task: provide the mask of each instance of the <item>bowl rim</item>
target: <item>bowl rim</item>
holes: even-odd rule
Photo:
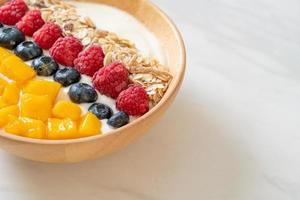
[[[157,105],[154,106],[149,112],[138,118],[132,122],[122,127],[111,131],[105,134],[96,135],[82,138],[73,139],[55,140],[37,139],[20,136],[7,133],[3,131],[0,131],[0,137],[18,142],[34,144],[45,145],[63,145],[81,143],[95,140],[103,138],[122,133],[124,130],[143,122],[147,118],[152,115],[165,105],[167,101],[182,83],[184,76],[186,68],[186,51],[185,46],[182,35],[177,27],[171,18],[163,11],[156,5],[150,1],[143,1],[154,9],[170,26],[179,45],[179,54],[181,55],[179,58],[180,68],[178,72],[178,76],[171,81],[177,83],[170,88],[170,86],[164,96]],[[0,0],[0,4],[4,2]]]

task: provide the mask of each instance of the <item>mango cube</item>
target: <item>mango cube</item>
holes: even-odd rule
[[[8,57],[13,56],[13,54],[7,50],[1,47],[0,48],[0,63],[5,59]]]
[[[4,89],[2,96],[3,100],[6,102],[10,105],[14,105],[18,104],[19,98],[20,90],[17,85],[16,82],[10,82],[12,83],[8,83]]]
[[[41,121],[28,118],[24,118],[20,117],[12,121],[5,127],[5,131],[9,133],[22,136],[27,137],[38,139],[42,139],[46,137],[46,125]]]
[[[48,131],[47,138],[51,140],[71,139],[78,138],[79,136],[78,137],[77,123],[74,121],[70,119],[60,119],[52,118],[48,120]]]
[[[48,95],[51,99],[53,103],[55,101],[60,89],[61,89],[62,86],[58,83],[53,81],[41,80],[32,80],[28,82],[23,89],[24,94],[25,93],[37,95]]]
[[[2,127],[9,123],[11,119],[11,116],[18,116],[19,114],[19,109],[17,105],[12,105],[14,106],[10,106],[0,109],[0,127]]]
[[[32,68],[19,58],[18,57],[13,55],[8,57],[3,60],[2,61],[0,65],[0,73],[1,73],[10,79],[16,81],[16,82],[21,84],[35,77],[36,73],[35,72]]]
[[[52,111],[53,116],[57,118],[63,119],[65,118],[69,118],[75,121],[79,120],[81,116],[81,108],[76,104],[69,101],[61,101],[57,102]]]
[[[15,105],[18,104],[20,91],[16,83],[14,82],[10,82],[5,85],[3,89],[2,94],[0,97],[0,109],[11,105]]]
[[[39,95],[27,94],[23,94],[20,101],[20,108],[21,116],[43,121],[47,121],[50,116],[51,118],[52,104],[52,100],[46,95]]]
[[[0,74],[0,94],[3,94],[3,92],[5,88],[8,83],[8,82],[4,77],[4,76]]]
[[[89,112],[87,114],[83,116],[80,122],[79,127],[79,133],[80,137],[86,137],[101,134],[101,121],[96,117],[97,116]]]

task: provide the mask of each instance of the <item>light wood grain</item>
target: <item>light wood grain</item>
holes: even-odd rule
[[[150,30],[154,33],[161,43],[164,48],[168,58],[168,66],[174,78],[167,92],[161,102],[148,113],[132,123],[122,128],[116,130],[106,135],[84,138],[73,140],[50,141],[46,140],[37,140],[20,137],[0,132],[0,147],[5,150],[13,154],[26,159],[37,161],[56,163],[77,162],[98,158],[116,151],[126,146],[131,143],[148,130],[159,119],[174,100],[181,85],[184,76],[185,68],[185,50],[183,42],[179,32],[171,21],[162,11],[147,0],[88,0],[91,2],[98,3],[102,3],[116,7],[125,11],[131,14],[141,21]]]

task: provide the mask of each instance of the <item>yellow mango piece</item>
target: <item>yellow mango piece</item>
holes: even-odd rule
[[[10,105],[4,100],[2,96],[0,98],[0,109],[3,108],[7,107],[8,106]]]
[[[48,120],[48,131],[47,138],[51,140],[52,140],[71,139],[78,138],[78,136],[77,123],[74,121],[70,119],[60,119],[52,118]]]
[[[27,94],[23,94],[20,101],[20,108],[21,116],[43,121],[47,121],[51,116],[52,106],[52,102],[50,98],[46,95],[37,95]]]
[[[20,90],[17,85],[16,82],[10,82],[12,83],[8,83],[4,89],[2,96],[3,100],[9,104],[10,105],[14,105],[18,104],[20,92]]]
[[[0,74],[0,94],[2,95],[5,88],[8,83],[8,82],[4,77],[4,76]]]
[[[35,71],[28,65],[26,63],[16,56],[13,55],[8,57],[3,60],[2,61],[0,65],[0,73],[1,73],[10,79],[15,81],[19,84],[21,84],[35,77],[36,75]]]
[[[48,95],[51,99],[53,103],[55,101],[60,89],[61,89],[62,86],[58,83],[54,81],[40,80],[32,80],[28,82],[23,89],[23,93],[33,94],[38,95]]]
[[[27,137],[38,139],[42,139],[46,137],[46,126],[42,121],[33,119],[20,117],[12,121],[6,126],[4,130],[9,133],[22,136]]]
[[[5,59],[8,57],[15,55],[13,54],[7,50],[1,47],[0,48],[0,63]]]
[[[63,119],[65,118],[69,118],[75,121],[79,120],[81,116],[81,108],[76,104],[69,101],[61,101],[57,102],[52,111],[53,116],[57,118]]]
[[[101,134],[101,121],[92,113],[89,112],[85,115],[84,115],[80,121],[79,128],[79,133],[80,137],[86,137]]]
[[[10,115],[14,116],[18,116],[19,114],[19,109],[17,105],[12,105],[14,106],[10,106],[0,109],[0,127],[2,127],[9,123],[11,119]]]

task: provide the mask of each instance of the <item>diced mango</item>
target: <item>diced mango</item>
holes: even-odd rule
[[[2,96],[3,100],[9,104],[10,105],[14,105],[18,104],[19,98],[20,90],[17,85],[16,82],[11,82],[9,83],[8,83],[4,89]]]
[[[77,138],[79,137],[78,134],[77,126],[76,122],[70,119],[59,119],[53,118],[48,120],[48,131],[47,138],[51,140],[71,139]]]
[[[0,48],[0,63],[6,58],[12,56],[13,56],[13,54],[7,50],[1,47]]]
[[[2,127],[9,123],[11,118],[10,116],[12,115],[14,116],[18,116],[19,114],[19,109],[17,105],[12,105],[14,106],[10,106],[0,109],[0,127]]]
[[[24,94],[25,93],[39,95],[48,95],[51,99],[53,103],[55,101],[60,89],[61,89],[62,86],[58,83],[54,81],[40,80],[32,80],[28,82],[23,89]]]
[[[27,137],[38,139],[42,139],[46,137],[46,126],[42,121],[33,119],[20,117],[12,121],[5,127],[5,131],[9,133],[22,136]]]
[[[10,79],[15,81],[19,84],[21,84],[35,77],[36,73],[35,72],[32,68],[19,58],[16,56],[10,56],[2,60],[2,61],[0,65],[0,73],[1,73]]]
[[[4,77],[4,76],[0,74],[0,94],[2,95],[5,88],[8,83],[8,82]]]
[[[83,116],[80,122],[79,127],[79,133],[80,137],[86,137],[101,134],[101,121],[93,114],[89,112],[87,114]]]
[[[27,94],[23,94],[20,101],[20,108],[21,116],[43,121],[47,121],[51,116],[52,106],[52,102],[50,98],[46,95],[39,95]]]
[[[65,118],[69,118],[75,121],[79,120],[81,116],[81,108],[76,104],[69,101],[61,101],[57,102],[52,111],[53,116],[57,118],[63,119]]]

